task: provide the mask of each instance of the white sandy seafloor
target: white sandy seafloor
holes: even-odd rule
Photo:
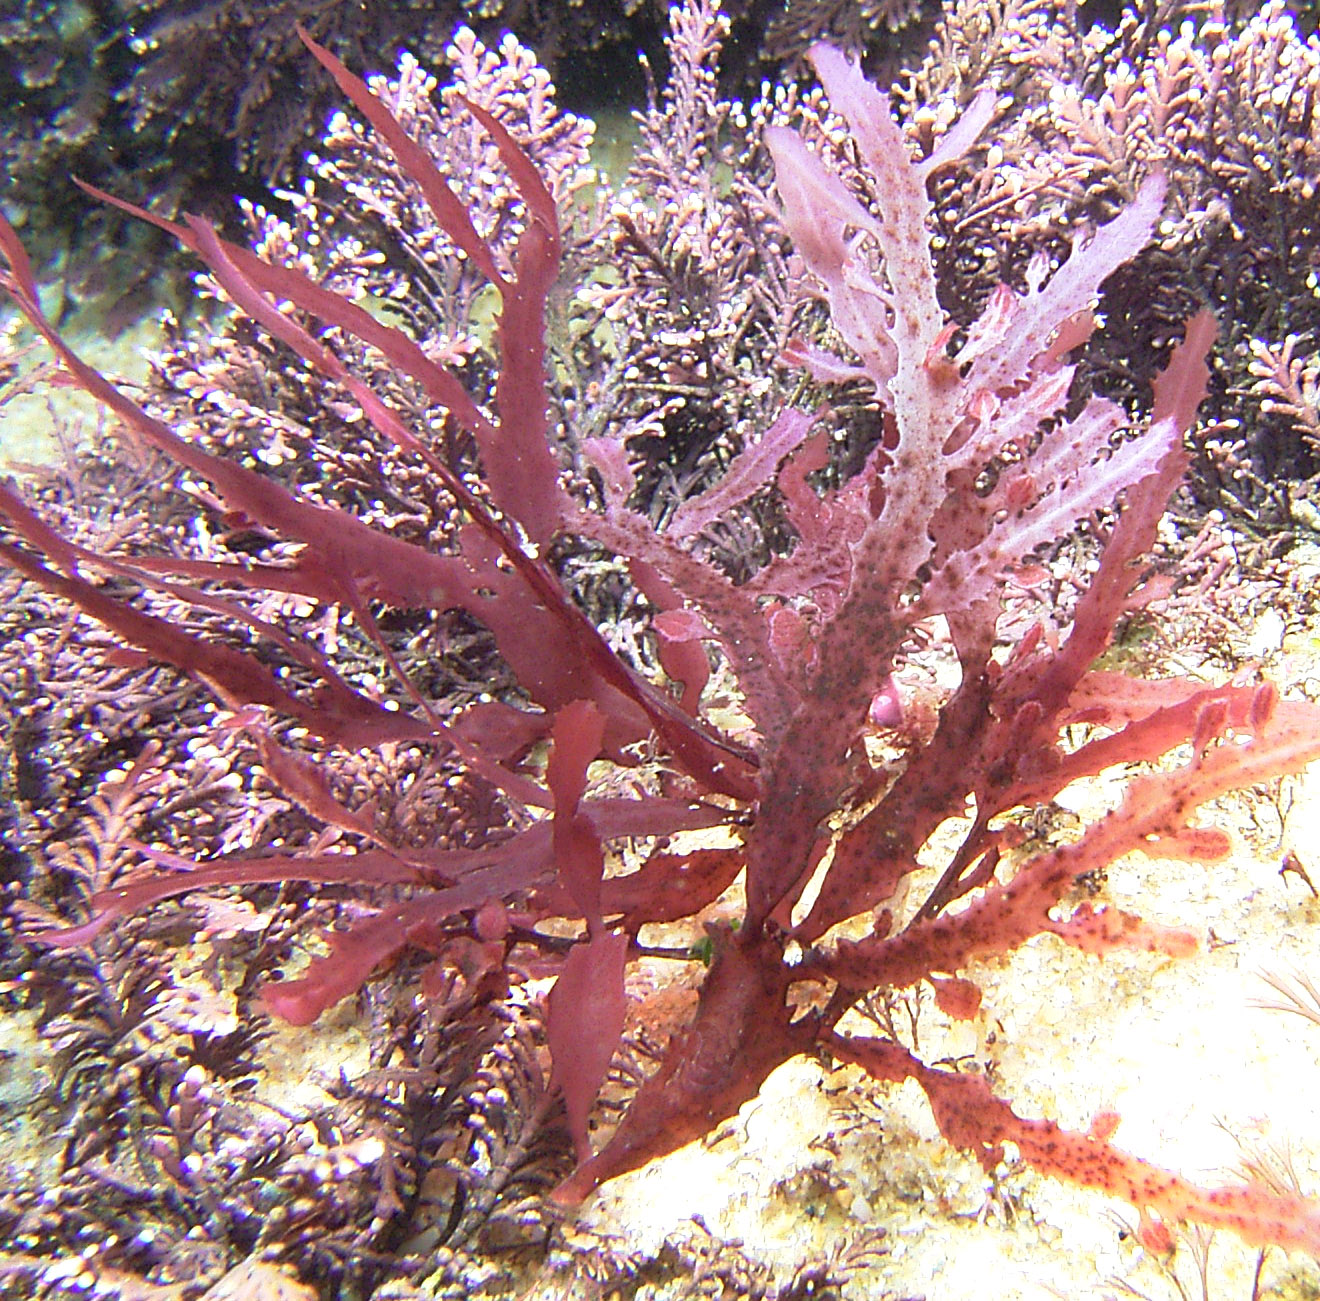
[[[19,395],[0,408],[0,474],[8,473],[12,465],[56,463],[63,452],[53,432],[62,428],[74,444],[92,439],[104,417],[101,408],[89,395],[72,388],[43,386],[39,391]],[[91,310],[77,317],[63,333],[66,339],[82,359],[132,392],[134,384],[145,380],[150,370],[149,354],[160,346],[161,334],[158,320],[153,317],[140,320],[110,340],[101,332],[98,313]],[[52,353],[40,342],[29,356],[33,365],[51,360]],[[24,327],[17,336],[23,344],[33,339],[33,332]],[[0,328],[10,319],[8,311],[0,311]]]
[[[1097,1112],[1115,1110],[1123,1117],[1114,1144],[1208,1186],[1238,1182],[1244,1155],[1289,1160],[1305,1192],[1320,1196],[1320,1023],[1255,1004],[1281,1001],[1261,973],[1320,980],[1320,903],[1297,875],[1279,873],[1285,849],[1292,849],[1320,886],[1320,769],[1213,805],[1200,820],[1232,832],[1238,846],[1230,859],[1209,866],[1132,857],[1110,868],[1100,899],[1158,922],[1197,929],[1206,941],[1190,960],[1119,951],[1100,960],[1042,935],[1013,955],[969,970],[986,995],[976,1022],[950,1022],[927,999],[920,1017],[921,1056],[992,1071],[995,1090],[1021,1114],[1085,1132]],[[885,1228],[889,1253],[845,1294],[936,1301],[1203,1296],[1215,1301],[1320,1298],[1320,1267],[1302,1254],[1269,1249],[1254,1293],[1258,1253],[1227,1232],[1182,1238],[1171,1268],[1150,1258],[1135,1241],[1136,1212],[1126,1203],[1019,1169],[991,1184],[975,1161],[948,1148],[916,1083],[880,1087],[851,1066],[832,1072],[801,1058],[783,1066],[713,1143],[697,1144],[604,1186],[584,1208],[583,1224],[641,1250],[693,1229],[694,1216],[716,1237],[740,1239],[750,1255],[776,1264],[782,1282],[798,1262],[865,1228]],[[1299,630],[1272,659],[1284,678],[1320,687],[1320,637]],[[1060,804],[1087,821],[1118,801],[1123,782],[1101,778],[1064,791]],[[1208,1241],[1204,1288],[1196,1250]]]

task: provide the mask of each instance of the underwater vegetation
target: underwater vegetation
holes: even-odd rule
[[[716,1129],[787,1059],[814,1053],[923,1090],[942,1134],[994,1172],[1008,1143],[1036,1170],[1126,1198],[1147,1226],[1192,1220],[1265,1244],[1320,1254],[1320,1205],[1264,1180],[1205,1189],[1118,1145],[1111,1112],[1080,1132],[1019,1116],[982,1076],[958,1074],[854,1013],[869,1000],[926,986],[952,1018],[979,1013],[973,964],[1046,935],[1100,957],[1118,948],[1186,956],[1198,935],[1072,897],[1075,884],[1131,853],[1215,864],[1229,841],[1195,814],[1224,792],[1293,773],[1320,756],[1320,708],[1257,681],[1134,676],[1098,664],[1122,626],[1166,600],[1178,576],[1160,525],[1203,442],[1197,412],[1228,399],[1222,348],[1234,341],[1307,453],[1315,377],[1260,339],[1265,308],[1223,320],[1225,271],[1181,280],[1188,247],[1236,219],[1197,198],[1214,179],[1133,126],[1106,152],[1090,104],[1135,118],[1163,82],[1083,100],[1046,96],[1072,154],[987,86],[910,81],[902,111],[832,45],[810,53],[820,89],[776,91],[742,109],[718,98],[715,70],[726,27],[711,4],[674,11],[672,84],[645,112],[632,192],[590,199],[589,124],[557,110],[549,78],[511,37],[493,50],[461,30],[447,54],[456,82],[441,93],[413,59],[368,87],[306,32],[301,39],[354,111],[333,121],[287,219],[248,206],[254,249],[224,240],[207,219],[166,220],[105,192],[101,200],[155,223],[202,260],[202,288],[233,310],[210,340],[177,340],[141,400],[82,362],[43,313],[31,264],[13,227],[0,223],[3,286],[71,382],[101,401],[118,430],[57,476],[0,485],[9,639],[21,666],[6,688],[14,872],[12,986],[40,1011],[70,1140],[50,1185],[5,1194],[6,1276],[58,1285],[70,1265],[175,1289],[279,1260],[340,1295],[458,1295],[490,1282],[481,1252],[554,1248],[558,1227],[598,1185]],[[268,1016],[321,1029],[356,995],[372,1027],[370,1066],[309,1119],[260,1096],[254,1077]],[[1124,799],[1063,845],[1026,846],[1013,814],[1047,804],[1073,781],[1122,771]],[[785,1298],[837,1286],[878,1250],[866,1240],[776,1289]],[[1285,33],[1271,8],[1236,30],[1244,62]],[[693,996],[649,1017],[656,967],[671,967]],[[1186,145],[1205,93],[1149,117]],[[1199,34],[1191,28],[1156,44],[1157,58],[1194,66]],[[203,943],[198,979],[179,984],[166,952]],[[1285,286],[1310,230],[1297,226],[1272,283]],[[1079,537],[1089,564],[1052,570],[1061,540]],[[932,873],[927,854],[951,823],[959,841]],[[1267,502],[1296,528],[1295,500],[1275,485]],[[1316,50],[1281,63],[1312,84]],[[1304,205],[1290,180],[1259,201]],[[1255,195],[1239,163],[1232,198]]]
[[[505,30],[521,34],[551,73],[586,86],[620,80],[641,86],[635,53],[643,48],[662,60],[667,5],[657,0],[575,0],[568,4],[525,0],[418,0],[309,6],[281,0],[13,0],[0,20],[0,89],[9,108],[0,138],[0,197],[36,257],[59,263],[63,288],[74,303],[113,293],[120,304],[109,325],[119,329],[160,298],[160,267],[176,268],[167,245],[85,199],[71,179],[122,183],[163,216],[201,210],[223,227],[232,220],[232,192],[260,196],[296,177],[305,151],[316,142],[336,101],[329,81],[308,81],[298,23],[350,66],[370,70],[393,66],[403,50],[436,68],[455,28],[464,23],[494,43]],[[723,8],[735,23],[734,49],[742,56],[740,79],[749,83],[791,61],[795,67],[812,41],[826,37],[855,50],[892,41],[895,30],[908,27],[915,48],[923,7],[913,0],[830,3],[800,0],[773,7],[731,0]],[[139,263],[156,264],[155,277],[106,253],[132,243]]]

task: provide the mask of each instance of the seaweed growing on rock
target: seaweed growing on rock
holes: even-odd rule
[[[306,902],[286,892],[244,904],[198,892],[185,918],[141,915],[81,946],[31,961],[16,982],[50,1060],[50,1128],[62,1136],[62,1150],[40,1168],[14,1169],[0,1211],[6,1240],[19,1254],[6,1257],[0,1295],[32,1295],[72,1277],[92,1280],[109,1293],[138,1276],[181,1300],[246,1270],[289,1269],[324,1296],[369,1295],[389,1282],[433,1273],[440,1252],[457,1275],[479,1249],[487,1262],[541,1245],[556,1221],[537,1200],[571,1169],[571,1155],[541,1058],[544,1037],[537,1009],[474,966],[471,980],[442,967],[423,978],[424,1003],[406,981],[372,991],[372,1059],[348,1078],[285,1077],[269,1020],[255,1002],[256,983],[289,952],[308,920]],[[75,835],[44,848],[46,870],[63,875],[70,895],[113,882],[153,820],[172,774],[152,744],[130,766],[103,781]],[[40,910],[19,905],[30,925]]]
[[[930,53],[902,88],[907,120],[920,134],[984,89],[999,95],[994,121],[977,150],[938,180],[942,300],[965,326],[1001,280],[1020,285],[1034,255],[1058,260],[1071,234],[1110,217],[1154,171],[1166,176],[1170,194],[1156,240],[1105,288],[1106,331],[1089,348],[1082,369],[1099,391],[1131,404],[1170,349],[1185,317],[1203,303],[1215,312],[1222,334],[1188,480],[1202,507],[1225,509],[1239,529],[1278,547],[1315,528],[1318,461],[1294,402],[1277,392],[1284,350],[1304,363],[1318,327],[1315,267],[1320,246],[1315,200],[1320,144],[1314,102],[1320,83],[1320,40],[1305,15],[1277,0],[1261,6],[1225,3],[1124,8],[1114,25],[1085,26],[1080,9],[1028,2],[1007,4],[954,3],[947,7]]]
[[[392,961],[425,954],[429,994],[544,978],[550,1095],[561,1096],[578,1162],[554,1194],[571,1205],[602,1182],[711,1131],[793,1055],[821,1052],[923,1088],[943,1134],[993,1169],[1009,1141],[1039,1170],[1129,1198],[1144,1212],[1231,1227],[1248,1241],[1320,1251],[1320,1207],[1259,1184],[1205,1190],[1113,1146],[1111,1116],[1084,1134],[1021,1118],[984,1083],[927,1063],[895,1041],[857,1035],[844,1015],[868,995],[929,984],[950,1016],[970,1016],[981,1002],[967,965],[1048,935],[1096,956],[1123,947],[1182,956],[1197,936],[1068,897],[1076,880],[1131,852],[1214,863],[1226,838],[1191,818],[1222,791],[1294,771],[1320,755],[1320,711],[1261,684],[1134,679],[1094,667],[1120,620],[1159,591],[1141,563],[1187,462],[1181,441],[1203,396],[1214,322],[1198,313],[1156,379],[1152,417],[1139,425],[1104,397],[1071,402],[1072,352],[1091,336],[1099,285],[1149,243],[1166,191],[1158,175],[1052,271],[1035,263],[1022,291],[1000,285],[965,331],[947,319],[936,297],[927,184],[971,145],[993,110],[983,96],[916,161],[883,96],[834,50],[813,53],[831,108],[846,124],[851,170],[783,125],[767,132],[785,231],[839,334],[840,350],[793,338],[785,355],[819,382],[867,385],[878,409],[874,441],[861,463],[828,476],[831,413],[786,406],[664,519],[648,517],[627,441],[606,433],[577,440],[554,426],[545,333],[563,241],[555,197],[496,113],[467,101],[521,198],[523,221],[508,247],[493,247],[443,174],[376,97],[320,46],[307,42],[425,197],[435,221],[500,301],[493,334],[499,369],[489,386],[434,357],[403,330],[296,270],[221,241],[207,222],[160,223],[201,257],[221,291],[304,367],[339,387],[343,410],[428,475],[455,528],[422,544],[180,436],[80,361],[40,312],[30,268],[13,231],[0,226],[7,290],[71,375],[149,445],[184,469],[208,528],[240,528],[261,540],[255,560],[133,552],[65,536],[8,485],[0,489],[8,565],[77,605],[121,642],[207,686],[254,749],[267,778],[324,836],[293,847],[272,840],[201,860],[138,843],[143,870],[101,889],[79,923],[29,937],[62,948],[96,945],[150,906],[220,886],[318,883],[359,900],[300,975],[265,984],[264,1004],[293,1024],[310,1023]],[[429,692],[390,642],[390,612],[456,609],[486,628],[518,690],[458,706]],[[673,1027],[662,1059],[607,1135],[596,1103],[623,1037],[640,958],[672,960],[701,983],[697,1007]],[[617,556],[646,600],[663,678],[625,662],[573,600],[557,563],[565,540],[580,536]],[[404,837],[345,768],[408,747],[450,764],[419,779],[472,790],[479,818]],[[1013,562],[1115,507],[1099,563],[1061,636],[1022,615],[1027,596],[1009,594]],[[1008,860],[1007,813],[1048,800],[1074,780],[1127,765],[1152,765],[1127,780],[1125,800],[1070,842]],[[775,496],[792,537],[739,583],[707,560],[698,541],[757,492]],[[435,427],[364,379],[325,338],[353,337],[470,440],[470,461],[451,465]],[[971,810],[958,845],[920,899],[907,896],[937,827]],[[342,672],[336,648],[345,639],[378,655],[377,673]],[[916,671],[932,655],[950,670],[931,687]],[[174,612],[187,608],[226,628],[201,633]],[[681,944],[655,933],[686,922]],[[721,701],[711,669],[737,694]]]

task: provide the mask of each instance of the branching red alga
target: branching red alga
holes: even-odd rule
[[[205,683],[256,739],[267,772],[297,804],[349,837],[335,854],[264,853],[192,864],[143,845],[144,872],[96,899],[91,917],[43,941],[82,945],[127,913],[203,886],[296,880],[392,888],[298,978],[267,987],[268,1006],[291,1021],[309,1022],[411,944],[497,977],[529,945],[556,979],[547,1007],[549,1043],[580,1161],[557,1195],[566,1203],[714,1128],[794,1054],[821,1053],[924,1088],[944,1136],[993,1168],[1008,1141],[1037,1169],[1129,1199],[1145,1211],[1231,1228],[1248,1240],[1320,1252],[1320,1206],[1252,1185],[1202,1190],[1111,1145],[1109,1124],[1082,1135],[1019,1117],[982,1082],[930,1066],[898,1043],[850,1036],[841,1017],[864,995],[930,982],[950,1015],[974,1016],[981,1000],[968,964],[1048,935],[1099,956],[1124,945],[1184,956],[1197,938],[1103,907],[1063,905],[1074,881],[1131,853],[1215,861],[1226,839],[1193,823],[1197,808],[1224,792],[1298,770],[1320,755],[1320,710],[1259,685],[1137,680],[1094,668],[1118,621],[1152,595],[1141,562],[1186,464],[1182,444],[1204,392],[1213,321],[1193,317],[1157,383],[1151,417],[1140,426],[1104,397],[1072,402],[1073,351],[1089,337],[1100,283],[1143,248],[1161,214],[1163,183],[1148,179],[1127,208],[1022,293],[1001,285],[971,328],[958,335],[937,302],[926,182],[985,128],[992,104],[977,100],[926,159],[914,160],[883,96],[835,50],[816,49],[815,68],[872,184],[868,204],[792,130],[769,130],[785,230],[828,307],[846,357],[795,341],[785,358],[824,382],[865,379],[879,407],[877,440],[856,473],[820,487],[831,444],[830,414],[789,408],[732,457],[722,478],[654,527],[638,500],[627,445],[607,438],[580,440],[580,479],[565,469],[548,415],[544,322],[560,259],[559,213],[535,169],[495,116],[471,104],[524,199],[526,224],[512,260],[495,256],[445,179],[365,86],[311,40],[307,44],[423,192],[438,224],[496,291],[502,370],[489,393],[474,394],[400,330],[296,272],[221,240],[206,221],[158,222],[197,254],[232,302],[312,368],[337,381],[377,433],[429,470],[460,522],[447,552],[404,542],[180,437],[80,360],[41,313],[31,269],[12,229],[0,225],[6,289],[79,386],[209,489],[218,510],[299,548],[284,566],[103,554],[60,536],[9,485],[0,487],[4,561],[77,605],[125,643]],[[403,741],[435,747],[497,790],[518,817],[488,845],[394,845],[336,795],[315,761],[279,739],[291,720],[329,753]],[[711,927],[711,959],[697,1007],[608,1140],[594,1151],[590,1113],[624,1028],[626,975],[647,924],[694,917],[742,879],[740,924]],[[388,608],[464,610],[489,630],[523,694],[457,710],[427,696],[389,648],[377,621]],[[572,599],[551,560],[557,540],[575,535],[622,557],[647,601],[665,680],[651,681],[619,657]],[[1062,638],[1033,623],[1004,653],[1002,615],[1010,567],[1029,553],[1113,509],[1101,559]],[[344,678],[318,646],[257,615],[231,593],[244,589],[338,607],[377,647],[406,704],[394,709]],[[1004,816],[1114,766],[1145,765],[1119,806],[1068,844],[1006,864]],[[320,339],[316,321],[370,347],[472,437],[480,463],[479,489]],[[793,544],[740,586],[702,557],[699,537],[756,493],[776,494]],[[917,636],[946,642],[960,675],[920,722],[905,700],[904,672]],[[248,630],[246,643],[209,639],[151,612],[124,590],[189,601]],[[940,824],[970,812],[961,841],[926,898],[904,902],[920,853]],[[603,795],[588,777],[593,764],[632,765],[642,750],[666,769],[663,784]],[[708,717],[712,660],[735,679],[748,726],[732,737]],[[679,832],[729,827],[731,848],[685,848]],[[633,870],[607,869],[612,846],[652,845]],[[279,675],[253,644],[272,644],[299,672]],[[837,938],[838,924],[867,917],[864,938]],[[879,725],[886,745],[867,751],[865,730]],[[1081,745],[1063,744],[1072,724],[1089,725]]]

